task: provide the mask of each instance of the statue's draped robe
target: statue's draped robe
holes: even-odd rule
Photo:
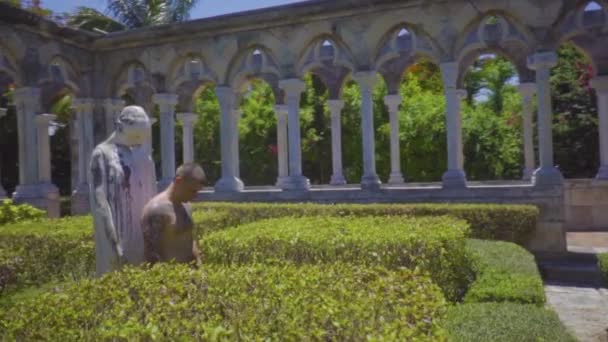
[[[124,263],[120,261],[109,231],[108,218],[104,217],[108,213],[116,231],[118,242],[122,248],[124,255],[124,261],[130,264],[137,265],[144,261],[144,249],[141,222],[142,210],[146,203],[156,195],[157,191],[154,163],[142,147],[131,148],[106,142],[95,147],[91,158],[89,178],[91,201],[94,218],[96,253],[96,270],[97,276],[119,268]],[[96,188],[102,186],[104,196],[107,202],[99,201],[95,194]]]

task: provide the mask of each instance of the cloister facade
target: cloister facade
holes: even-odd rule
[[[161,187],[172,180],[176,168],[175,120],[183,121],[183,161],[193,161],[194,100],[203,87],[214,84],[221,109],[221,142],[222,174],[213,191],[201,194],[201,199],[260,200],[380,201],[476,201],[534,203],[541,207],[541,221],[532,246],[544,250],[564,249],[564,204],[567,196],[562,175],[553,163],[552,112],[549,76],[557,61],[556,49],[564,42],[573,42],[593,63],[594,77],[591,84],[597,92],[601,159],[594,188],[603,186],[602,180],[608,180],[608,4],[603,1],[538,0],[464,0],[444,1],[406,0],[313,0],[302,3],[182,23],[107,34],[92,33],[66,28],[18,9],[0,10],[0,81],[16,86],[12,99],[18,116],[19,184],[12,198],[45,207],[54,206],[58,195],[50,176],[48,132],[50,103],[61,93],[69,92],[74,95],[76,147],[77,180],[74,190],[72,209],[76,213],[88,212],[87,164],[92,148],[113,130],[113,122],[128,98],[131,103],[143,106],[149,114],[158,105],[161,134]],[[464,75],[475,60],[484,53],[497,53],[509,59],[518,70],[523,112],[524,182],[485,186],[468,184],[464,170],[461,115]],[[442,183],[428,188],[407,187],[400,169],[399,123],[397,113],[402,99],[398,92],[405,70],[422,57],[430,59],[440,67],[445,90],[448,160]],[[363,167],[364,172],[358,189],[335,187],[315,191],[301,169],[300,97],[306,86],[302,79],[307,72],[317,75],[328,87],[331,117],[332,165],[331,186],[345,185],[341,147],[341,89],[347,80],[354,80],[360,87]],[[273,188],[263,193],[248,191],[239,176],[238,104],[250,79],[263,79],[271,86],[276,100],[278,160],[278,179]],[[372,90],[382,77],[389,91],[384,100],[388,109],[391,131],[390,155],[392,168],[388,187],[383,187],[376,172]],[[534,97],[536,97],[539,161],[535,161],[533,131]]]

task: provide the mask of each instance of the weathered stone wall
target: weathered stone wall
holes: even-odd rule
[[[608,229],[608,183],[604,181],[598,181],[591,179],[577,179],[575,180],[566,180],[564,188],[565,216],[565,228],[570,231],[583,230],[604,230]]]

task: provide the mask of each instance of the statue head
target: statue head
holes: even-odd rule
[[[202,188],[206,180],[206,176],[201,166],[195,163],[185,163],[177,169],[175,178],[171,188],[174,196],[181,202],[191,202]]]
[[[134,146],[141,145],[150,139],[150,130],[151,124],[149,119],[143,108],[139,106],[126,106],[117,118],[115,134],[122,144],[129,146]]]

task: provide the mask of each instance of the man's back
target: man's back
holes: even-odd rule
[[[168,199],[167,194],[163,192],[151,200],[145,207],[143,211],[142,224],[144,240],[144,252],[146,261],[151,263],[160,262],[165,262],[173,260],[180,262],[192,262],[196,257],[194,250],[193,233],[193,223],[190,210],[185,203],[174,204]]]

